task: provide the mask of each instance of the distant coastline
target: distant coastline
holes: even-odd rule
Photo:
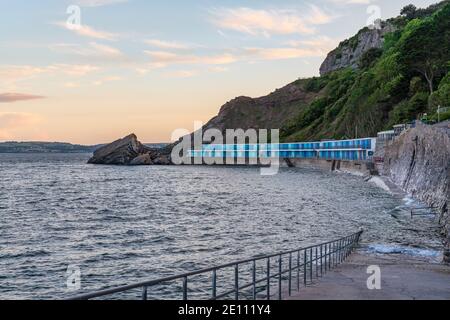
[[[11,141],[9,142],[0,142],[0,153],[68,153],[92,153],[99,148],[106,144],[88,145],[81,145],[68,143],[58,142],[19,142]],[[150,143],[144,145],[154,148],[161,148],[165,147],[168,143]]]

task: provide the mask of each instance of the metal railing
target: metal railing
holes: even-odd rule
[[[415,216],[435,216],[439,213],[436,210],[439,208],[433,206],[429,207],[411,208],[411,218],[413,218]]]
[[[275,298],[282,300],[284,294],[291,296],[295,285],[298,292],[302,285],[306,286],[342,262],[353,252],[359,242],[363,230],[351,235],[321,244],[275,254],[256,257],[250,259],[233,262],[218,266],[172,276],[99,291],[72,297],[68,300],[86,300],[105,297],[135,289],[141,289],[141,300],[147,300],[149,288],[178,280],[182,281],[181,297],[184,301],[189,299],[188,279],[198,275],[211,275],[210,279],[211,283],[209,294],[209,300],[230,299],[239,300],[243,291],[250,288],[251,294],[246,296],[255,300],[262,295],[268,300]],[[233,279],[232,288],[218,293],[217,277],[218,271],[232,268],[233,276],[227,280]],[[240,269],[245,265],[250,266],[250,272],[245,276],[251,276],[251,282],[241,285]],[[263,267],[264,278],[257,278],[257,268],[258,264]],[[276,280],[277,293],[272,294],[272,280]],[[283,279],[287,284],[287,288],[283,287]],[[283,262],[288,265],[285,268]],[[275,267],[276,272],[272,273]]]

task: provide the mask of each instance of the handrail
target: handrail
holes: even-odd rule
[[[412,208],[411,211],[411,218],[413,218],[415,216],[429,216],[434,215],[434,216],[438,214],[435,210],[439,208],[435,206],[430,206],[428,207],[422,207]],[[420,211],[428,210],[428,212],[426,213],[414,213],[418,211]]]
[[[269,255],[257,256],[247,259],[228,263],[181,274],[161,278],[94,292],[80,295],[68,298],[68,300],[86,300],[108,296],[118,293],[126,292],[133,289],[142,288],[142,300],[147,300],[148,296],[148,288],[157,285],[181,279],[183,280],[183,300],[187,300],[188,286],[188,278],[193,276],[212,272],[212,294],[211,299],[215,300],[226,297],[234,293],[235,295],[235,300],[239,300],[239,294],[241,290],[249,288],[253,286],[253,297],[256,301],[256,284],[263,282],[267,282],[266,286],[266,299],[270,299],[271,279],[277,278],[279,286],[278,298],[281,300],[282,296],[282,278],[284,274],[289,273],[289,295],[291,295],[292,287],[292,272],[297,270],[297,288],[300,289],[300,272],[303,267],[303,282],[306,286],[308,278],[311,282],[313,279],[313,263],[315,267],[315,274],[317,278],[325,272],[343,261],[352,253],[359,241],[363,230],[351,235],[341,238],[316,245]],[[234,285],[234,289],[217,295],[217,271],[231,267],[235,267]],[[249,263],[253,263],[252,270],[252,282],[244,285],[239,285],[239,266]],[[267,265],[265,278],[260,279],[256,279],[256,263],[261,260],[265,260]],[[278,272],[274,274],[269,273],[271,270],[270,259],[278,257]],[[289,268],[284,270],[282,267],[283,257],[289,256]],[[297,264],[293,267],[292,265],[293,259],[293,254],[297,254]]]

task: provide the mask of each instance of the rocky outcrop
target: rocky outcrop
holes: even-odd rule
[[[363,29],[355,36],[343,42],[334,50],[330,52],[320,68],[320,73],[322,76],[334,71],[345,68],[350,67],[355,69],[358,68],[358,64],[363,54],[369,50],[375,48],[382,48],[384,41],[384,36],[388,33],[395,31],[394,25],[388,22],[382,22],[380,28],[373,29],[367,28]]]
[[[257,98],[253,98],[242,96],[231,100],[221,107],[217,116],[213,118],[204,126],[203,130],[212,129],[217,129],[223,132],[227,129],[279,129],[300,112],[302,107],[307,105],[313,101],[321,93],[309,92],[303,88],[305,81],[299,80],[268,94],[270,95]]]
[[[434,126],[428,126],[419,123],[416,128],[410,129],[396,140],[393,144],[386,146],[383,173],[391,178],[393,182],[412,195],[416,198],[421,200],[430,206],[437,207],[441,213],[440,220],[446,239],[445,261],[450,263],[450,221],[448,212],[450,204],[450,123],[448,121],[442,124]]]
[[[137,137],[134,133],[127,136],[102,147],[95,151],[93,157],[87,163],[93,164],[116,165],[143,165],[162,164],[167,165],[171,164],[170,157],[170,153],[171,149],[170,146],[162,149],[156,149],[148,148],[138,141]]]

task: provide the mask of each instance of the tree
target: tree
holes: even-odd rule
[[[447,5],[433,16],[420,21],[416,20],[411,21],[407,27],[406,36],[401,39],[400,48],[400,62],[403,67],[405,73],[411,77],[418,73],[427,81],[430,94],[434,93],[435,80],[446,74],[447,70],[447,61],[449,60],[450,44],[450,19],[447,18],[450,16],[450,5]]]
[[[415,5],[411,4],[410,4],[406,6],[400,11],[401,15],[405,16],[409,19],[414,19],[417,11],[417,7]]]

